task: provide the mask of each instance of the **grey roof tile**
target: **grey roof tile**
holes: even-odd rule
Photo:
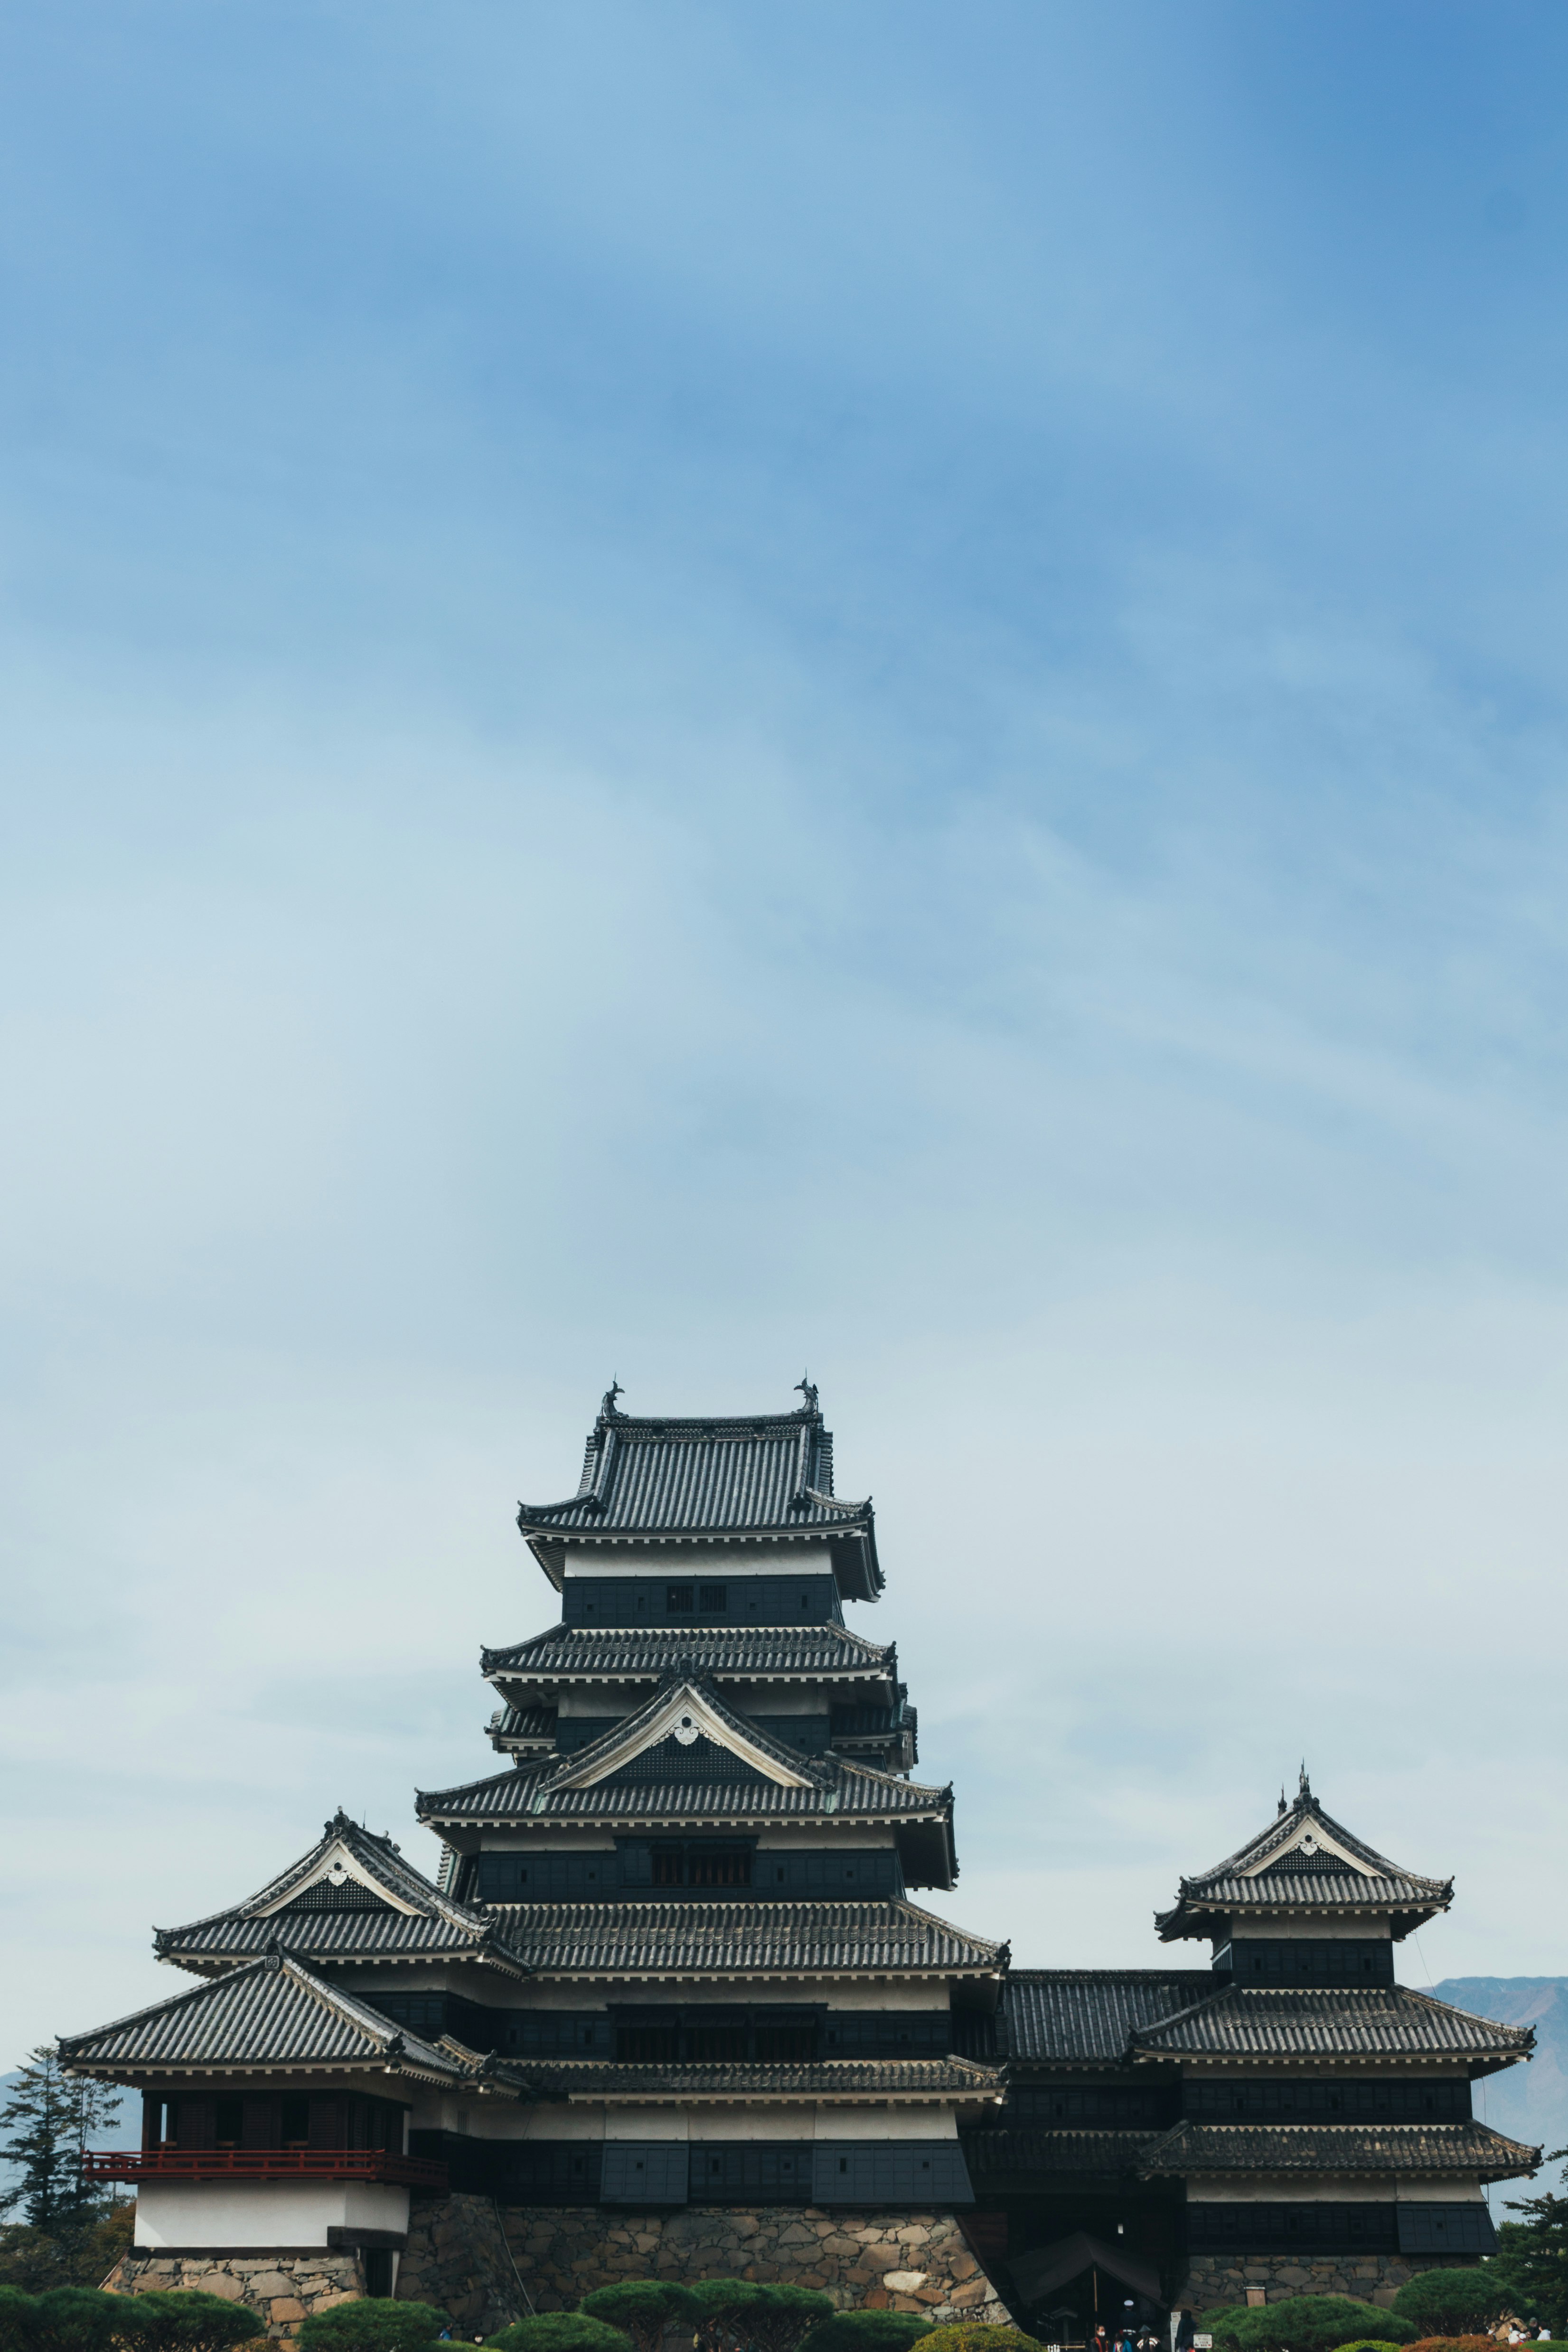
[[[973,1937],[903,1900],[855,1903],[735,1904],[688,1901],[573,1903],[498,1906],[511,1948],[542,1976],[756,1975],[859,1973],[993,1975],[1006,1965],[1007,1948]]]
[[[1318,2173],[1458,2173],[1490,2179],[1510,2178],[1533,2169],[1542,2154],[1473,2121],[1450,2124],[1224,2124],[1183,2122],[1161,2137],[1145,2141],[1139,2169],[1145,2174],[1304,2171]]]
[[[872,1517],[869,1502],[840,1502],[833,1497],[832,1437],[810,1408],[785,1415],[654,1418],[626,1415],[602,1411],[587,1441],[578,1494],[561,1502],[519,1506],[519,1525],[529,1534],[602,1537],[609,1534],[687,1535],[718,1532],[822,1536],[854,1528],[870,1534]]]
[[[1125,2055],[1131,2032],[1185,2008],[1215,1989],[1211,1970],[1013,1970],[1003,1999],[1010,2049],[1016,2062],[1066,2064],[1084,2061],[1116,2063]]]
[[[733,1819],[836,1815],[842,1820],[893,1817],[951,1820],[952,1790],[919,1785],[864,1764],[796,1750],[727,1705],[716,1685],[669,1675],[638,1711],[613,1724],[599,1739],[567,1755],[527,1763],[454,1790],[417,1793],[415,1806],[421,1821],[443,1824],[505,1819],[692,1817]],[[804,1786],[787,1786],[767,1778],[754,1766],[740,1779],[716,1769],[711,1781],[683,1776],[666,1782],[608,1777],[579,1786],[584,1775],[600,1769],[653,1727],[682,1688],[695,1690],[721,1730],[799,1778]],[[732,1753],[704,1736],[690,1745],[689,1756],[718,1750],[716,1763],[730,1763]]]
[[[60,2038],[61,2063],[82,2073],[280,2066],[341,2067],[368,2063],[447,2084],[463,2078],[462,2063],[393,2024],[362,2000],[345,1993],[292,1958],[276,1953],[93,2032]]]
[[[403,1859],[390,1840],[370,1832],[340,1812],[306,1853],[257,1893],[227,1909],[181,1927],[155,1930],[154,1948],[159,1957],[200,1971],[247,1958],[264,1951],[274,1939],[290,1954],[319,1958],[365,1959],[461,1956],[516,1976],[524,1973],[497,1934],[493,1916],[456,1900]],[[331,1889],[315,1874],[335,1846],[347,1850],[371,1885],[351,1877],[341,1889]]]
[[[1480,2019],[1407,1988],[1310,1990],[1227,1988],[1164,2021],[1135,2030],[1131,2039],[1135,2052],[1152,2056],[1188,2057],[1275,2056],[1424,2056],[1517,2054],[1533,2047],[1532,2031]]]
[[[587,2061],[578,2063],[526,2064],[529,2080],[535,2088],[551,2096],[613,2097],[618,2100],[709,2095],[737,2098],[768,2095],[810,2098],[863,2095],[869,2091],[888,2095],[984,2097],[999,2101],[1004,2095],[1001,2072],[962,2058],[822,2062],[797,2064],[735,2063],[643,2065]]]
[[[836,1623],[795,1626],[588,1629],[556,1625],[517,1644],[481,1651],[481,1671],[491,1680],[547,1684],[558,1680],[640,1680],[658,1677],[685,1665],[708,1677],[747,1681],[833,1676],[889,1683],[897,1681],[896,1646],[874,1643]]]
[[[1252,1909],[1308,1908],[1325,1912],[1367,1910],[1394,1913],[1397,1933],[1451,1903],[1452,1884],[1409,1872],[1375,1851],[1331,1816],[1312,1794],[1304,1777],[1299,1798],[1238,1850],[1208,1871],[1181,1880],[1176,1906],[1156,1916],[1156,1926],[1164,1939],[1212,1934],[1215,1917]],[[1321,1846],[1307,1853],[1300,1842],[1319,1832],[1344,1852],[1342,1857]]]

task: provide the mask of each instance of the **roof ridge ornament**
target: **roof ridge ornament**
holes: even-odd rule
[[[616,1399],[625,1392],[616,1377],[613,1376],[611,1384],[603,1396],[600,1410],[600,1419],[606,1421],[612,1421],[621,1417],[617,1412]]]
[[[799,1409],[803,1415],[809,1417],[819,1416],[819,1393],[817,1386],[810,1382],[808,1373],[804,1372],[801,1381],[795,1384],[795,1392],[803,1393],[804,1401],[803,1406]]]

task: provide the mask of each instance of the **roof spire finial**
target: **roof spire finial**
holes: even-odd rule
[[[1279,1817],[1283,1817],[1288,1810],[1283,1784],[1279,1792],[1278,1812]]]
[[[1310,1800],[1311,1792],[1306,1766],[1303,1759],[1300,1766],[1300,1796],[1301,1800]]]
[[[814,1415],[818,1412],[818,1389],[809,1381],[809,1375],[803,1372],[802,1381],[795,1385],[796,1391],[802,1393],[805,1401],[802,1410],[807,1414]]]
[[[616,1417],[616,1400],[623,1391],[617,1378],[613,1376],[611,1385],[604,1394],[601,1404],[601,1418],[613,1419]]]

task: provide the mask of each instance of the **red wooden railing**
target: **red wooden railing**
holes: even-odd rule
[[[83,2160],[83,2179],[103,2181],[303,2179],[316,2180],[352,2180],[446,2190],[448,2168],[441,2163],[382,2149],[253,2149],[236,2147],[205,2149],[164,2147],[127,2151],[87,2151]]]

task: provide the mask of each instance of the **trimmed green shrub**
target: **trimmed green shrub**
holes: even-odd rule
[[[1215,2352],[1234,2352],[1239,2341],[1236,2332],[1237,2325],[1249,2307],[1245,2305],[1218,2306],[1195,2315],[1193,2332],[1209,2334],[1214,2337]]]
[[[837,2312],[832,2318],[817,2323],[804,2338],[799,2352],[908,2352],[911,2345],[933,2332],[931,2323],[910,2313],[890,2310],[857,2309]]]
[[[227,2347],[256,2344],[261,2352],[266,2324],[243,2305],[197,2290],[171,2289],[122,2297],[103,2297],[113,2308],[115,2340],[136,2352],[227,2352]],[[99,2340],[62,2338],[62,2352],[65,2346]],[[55,2298],[40,2297],[40,2306]]]
[[[835,2307],[829,2296],[819,2291],[783,2282],[762,2285],[756,2300],[746,2303],[742,2336],[753,2352],[795,2352],[813,2327],[835,2315]]]
[[[527,2316],[486,2340],[492,2352],[631,2352],[630,2338],[622,2331],[578,2313],[557,2312]]]
[[[929,2335],[921,2339],[921,2352],[1045,2352],[1038,2340],[1013,2328],[976,2322],[961,2322],[934,2326]]]
[[[629,2336],[637,2352],[658,2352],[666,2326],[675,2321],[691,2322],[695,2315],[690,2289],[673,2281],[626,2281],[596,2289],[583,2299],[578,2311]],[[301,2352],[310,2352],[310,2347],[301,2345]]]
[[[749,2340],[752,2314],[766,2301],[770,2289],[764,2283],[719,2277],[691,2284],[688,2290],[697,2352],[732,2352],[736,2343]]]
[[[7,2284],[0,2284],[0,2352],[27,2352],[31,2344],[37,2298],[19,2288]]]
[[[1436,2269],[1416,2274],[1397,2290],[1393,2308],[1397,2316],[1414,2325],[1418,2337],[1452,2337],[1486,2333],[1509,2305],[1509,2288],[1502,2275],[1482,2267]]]
[[[86,2287],[67,2284],[36,2295],[30,2331],[23,2339],[29,2352],[102,2352],[119,2334],[126,2307],[125,2299]],[[261,2331],[253,2315],[246,2332],[251,2337]]]
[[[1331,2294],[1300,2294],[1245,2310],[1235,2323],[1234,2335],[1240,2352],[1334,2352],[1338,2346],[1357,2340],[1377,2340],[1405,2345],[1412,2340],[1409,2324],[1379,2307],[1355,2298]]]
[[[1360,2339],[1351,2344],[1336,2347],[1334,2352],[1403,2352],[1403,2347],[1395,2346],[1385,2340],[1376,2339]],[[1496,2348],[1488,2338],[1489,2352],[1496,2352]]]
[[[304,2319],[296,2330],[300,2352],[430,2352],[442,2329],[449,2324],[444,2312],[426,2304],[386,2298],[364,2297],[327,2308]]]

